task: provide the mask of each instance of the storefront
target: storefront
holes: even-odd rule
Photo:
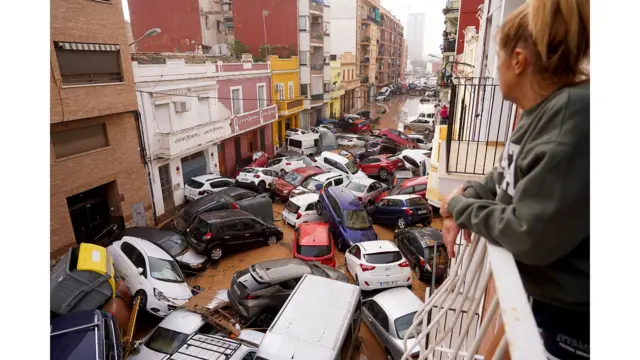
[[[273,122],[272,127],[272,132],[274,151],[275,151],[285,145],[285,133],[287,129],[294,128],[300,128],[300,113],[290,115],[286,116],[280,116],[277,120]]]

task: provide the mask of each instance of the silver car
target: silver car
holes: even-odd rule
[[[419,117],[411,121],[405,123],[404,129],[407,130],[409,129],[413,131],[418,131],[423,132],[427,130],[427,129],[432,130],[434,129],[435,114],[430,113],[425,115],[427,117]]]
[[[352,192],[363,205],[367,206],[371,206],[375,203],[375,199],[382,193],[388,190],[388,186],[378,181],[368,178],[357,178],[347,183],[345,187]]]
[[[401,359],[404,353],[403,342],[403,338],[412,324],[415,314],[424,304],[412,291],[405,287],[400,287],[383,291],[373,297],[363,301],[363,315],[362,319],[373,333],[384,348],[387,349],[387,360],[397,360]],[[415,355],[419,354],[419,348],[415,342],[415,338],[411,337],[407,342],[408,349],[413,348],[411,355]],[[420,333],[419,326],[416,330],[416,334]]]

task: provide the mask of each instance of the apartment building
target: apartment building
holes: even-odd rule
[[[368,100],[373,100],[377,92],[376,85],[378,48],[380,44],[379,33],[379,29],[381,17],[379,0],[359,0],[356,17],[358,20],[358,32],[357,37],[359,41],[357,56],[357,61],[360,65],[360,77],[361,83],[366,89]]]
[[[407,28],[407,45],[409,49],[409,58],[412,60],[424,60],[425,26],[425,13],[411,13],[408,15]]]
[[[273,140],[274,146],[276,151],[285,145],[285,132],[290,128],[300,128],[300,113],[304,108],[304,101],[300,93],[299,59],[296,55],[288,58],[280,58],[277,56],[271,55],[269,59],[269,64],[271,72],[272,96],[278,108],[278,120],[272,123]]]
[[[82,242],[95,242],[110,234],[115,227],[153,225],[154,221],[148,181],[143,159],[142,144],[138,134],[137,103],[121,1],[52,0],[51,24],[50,131],[50,181],[51,201],[50,235],[51,257],[56,258],[65,253],[68,248]]]
[[[380,22],[378,27],[379,31],[379,41],[376,65],[376,86],[377,90],[398,82],[401,76],[402,48],[402,43],[404,36],[404,28],[401,24],[400,20],[387,11],[385,8],[381,8]]]
[[[226,54],[229,50],[227,46],[233,42],[232,0],[128,0],[128,4],[133,38],[142,37],[147,30],[154,28],[161,28],[161,33],[136,44],[136,52],[199,52],[212,55]]]
[[[326,105],[330,102],[331,80],[330,60],[331,48],[331,8],[328,1],[318,0],[244,0],[233,3],[234,38],[244,44],[255,57],[265,59],[271,55],[277,55],[282,58],[298,55],[300,67],[300,94],[303,98],[304,109],[300,114],[300,127],[306,129],[316,125],[317,120],[328,115],[325,111]]]

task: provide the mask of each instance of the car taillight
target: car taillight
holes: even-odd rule
[[[252,177],[256,178],[260,178],[260,175],[257,174]]]
[[[296,219],[300,219],[302,215],[299,211],[296,215]]]
[[[252,295],[247,295],[244,297],[246,300],[257,299],[258,297],[259,296]]]
[[[292,165],[292,163],[288,162],[284,165],[288,166]]]
[[[211,238],[212,234],[210,231],[208,234],[207,232],[204,236],[203,234],[202,240],[209,240]]]
[[[407,260],[404,261],[397,265],[400,267],[408,267],[410,266]]]
[[[414,212],[410,209],[406,208],[404,210],[407,215],[412,215],[413,213]]]
[[[232,203],[232,209],[240,210],[239,209],[239,208],[236,203]]]
[[[198,193],[198,195],[204,195],[207,193],[203,190],[200,190]]]
[[[425,266],[425,262],[424,259],[420,259],[420,264],[423,268]]]
[[[370,265],[360,264],[360,266],[363,272],[374,270],[377,267]]]
[[[362,197],[357,197],[357,198],[361,203],[363,201]]]

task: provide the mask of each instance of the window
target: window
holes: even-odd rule
[[[300,92],[301,96],[308,97],[309,95],[309,84],[301,84],[300,87]]]
[[[51,140],[56,158],[60,159],[83,153],[108,147],[109,143],[105,123],[91,125],[73,129],[60,131],[51,133]]]
[[[334,180],[334,186],[338,186],[343,184],[344,182],[344,178],[340,177],[339,177]]]
[[[309,64],[309,51],[300,51],[299,54],[299,64],[302,66],[308,66]]]
[[[359,259],[361,258],[361,250],[359,246],[357,245],[353,245],[348,251],[348,253],[355,257]]]
[[[241,139],[238,137],[237,136],[234,140],[235,152],[235,157],[236,161],[237,161],[241,160],[242,156],[241,155]]]
[[[238,220],[232,220],[225,222],[223,226],[222,227],[224,232],[241,232],[245,231],[245,229],[242,223]]]
[[[260,109],[262,109],[266,107],[266,85],[264,84],[258,84],[257,87],[258,107]]]
[[[123,82],[123,78],[121,69],[119,45],[101,44],[71,43],[57,42],[54,44],[60,72],[62,84],[68,85],[98,84]]]
[[[183,276],[176,262],[172,260],[169,260],[152,257],[149,257],[149,261],[151,277],[157,280],[165,282],[176,283],[181,283],[185,281]]]
[[[146,278],[146,263],[144,258],[142,254],[139,250],[135,248],[135,246],[127,242],[123,242],[120,247],[122,251],[125,255],[132,263],[134,267],[143,269],[142,276]]]
[[[290,291],[294,290],[301,278],[294,278],[296,279],[291,279],[284,281],[279,284],[280,287],[285,290]]]
[[[312,202],[308,204],[305,210],[306,211],[315,211],[316,209],[316,202]]]
[[[285,100],[284,89],[284,84],[282,83],[276,83],[276,88],[277,98],[280,102],[281,101]]]
[[[263,127],[259,129],[260,143],[260,147],[261,149],[265,149],[266,147],[265,132],[265,128]]]
[[[232,115],[237,115],[242,113],[243,112],[242,107],[242,88],[240,87],[232,87],[231,89],[232,111]]]
[[[372,307],[373,308],[373,312],[372,316],[380,326],[385,332],[389,332],[389,322],[387,314],[384,311],[375,301],[376,300],[372,300],[371,308]]]
[[[290,100],[294,99],[295,97],[295,95],[294,82],[289,82],[288,85],[288,95]]]
[[[307,31],[308,29],[308,17],[306,16],[299,16],[299,30],[302,31]]]

